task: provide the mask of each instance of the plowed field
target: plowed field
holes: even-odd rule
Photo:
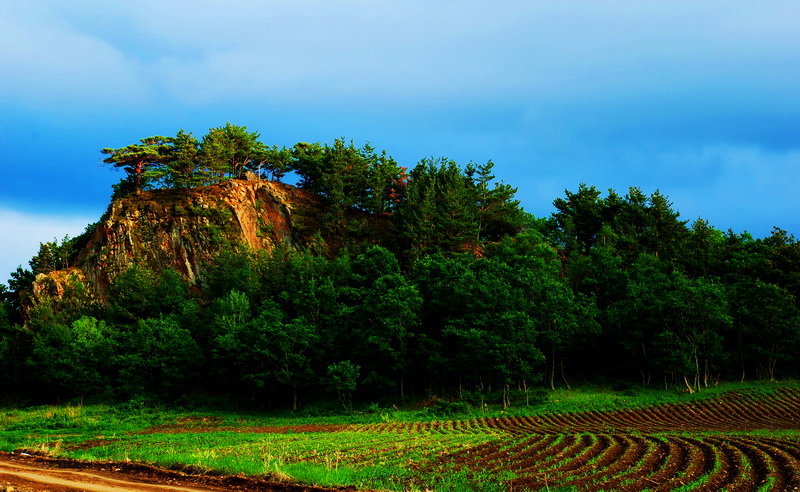
[[[623,410],[544,413],[535,416],[479,418],[422,422],[391,422],[364,424],[251,425],[219,419],[179,419],[170,424],[160,424],[108,438],[101,436],[64,444],[62,453],[79,457],[90,454],[93,459],[192,465],[197,473],[220,468],[214,463],[261,463],[255,475],[325,485],[352,485],[363,488],[426,489],[481,488],[541,490],[564,487],[579,490],[800,490],[800,390],[789,387],[767,392],[745,390],[721,393],[712,399]],[[253,475],[252,468],[242,468]]]

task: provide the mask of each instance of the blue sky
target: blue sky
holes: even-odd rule
[[[417,1],[359,0],[213,1],[0,0],[0,281],[35,253],[40,242],[77,234],[107,208],[111,185],[122,176],[101,164],[100,148],[123,146],[153,134],[174,134],[182,128],[200,135],[228,121],[260,132],[265,143],[282,145],[347,137],[386,150],[402,164],[412,166],[422,157],[445,156],[461,162],[494,160],[496,175],[519,188],[518,196],[526,210],[540,216],[551,214],[553,200],[583,183],[624,192],[631,186],[668,195],[685,220],[705,219],[717,228],[765,236],[776,225],[800,236],[800,138],[800,3],[793,1],[640,1]]]

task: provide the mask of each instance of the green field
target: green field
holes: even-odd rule
[[[376,408],[350,415],[319,417],[300,417],[292,415],[170,409],[133,405],[48,406],[0,409],[0,451],[22,450],[87,460],[128,460],[193,471],[262,476],[275,480],[322,485],[353,485],[359,488],[403,490],[443,489],[505,490],[509,488],[587,490],[651,489],[656,490],[784,490],[800,486],[800,386],[794,383],[777,384],[728,384],[691,395],[665,391],[637,390],[615,391],[592,388],[554,391],[547,402],[530,407],[521,402],[506,411],[490,408],[444,418],[434,409],[392,410]]]

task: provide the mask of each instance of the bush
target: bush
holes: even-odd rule
[[[346,411],[335,401],[326,401],[318,401],[303,408],[299,413],[300,416],[305,417],[323,417],[339,415]]]
[[[447,417],[459,414],[469,413],[474,409],[470,404],[465,401],[451,401],[440,399],[434,401],[432,406],[427,409],[429,414],[439,417]]]
[[[550,399],[550,393],[547,389],[543,388],[536,388],[528,390],[527,399],[528,405],[532,406],[546,404]],[[522,393],[522,394],[524,398],[524,393]]]
[[[627,389],[622,392],[623,396],[631,397],[635,397],[639,396],[641,392],[640,392],[639,388],[633,387]]]

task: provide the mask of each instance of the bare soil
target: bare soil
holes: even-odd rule
[[[0,491],[26,492],[33,491],[64,492],[82,491],[149,492],[177,491],[182,492],[215,491],[261,491],[304,492],[356,490],[353,488],[325,488],[284,483],[243,476],[217,476],[187,473],[179,470],[168,470],[141,464],[122,462],[89,462],[33,456],[20,453],[0,453]]]
[[[773,490],[800,490],[800,441],[795,432],[766,436],[763,430],[800,430],[800,391],[788,388],[768,397],[731,393],[713,400],[626,410],[577,412],[526,417],[494,417],[458,422],[446,421],[352,425],[315,424],[280,426],[233,426],[215,417],[190,417],[142,430],[140,434],[231,431],[266,434],[274,433],[373,432],[398,435],[395,444],[410,450],[417,434],[492,432],[496,439],[466,448],[440,452],[430,463],[407,465],[431,477],[461,469],[469,473],[506,472],[517,476],[508,483],[515,488],[546,489],[553,485],[577,487],[582,490],[650,490],[669,491],[684,485],[703,490],[754,490],[765,486]],[[166,470],[140,464],[112,462],[93,463],[0,453],[0,492],[10,483],[15,491],[120,490],[145,491],[175,490],[180,491],[306,491],[351,489],[326,489],[244,476],[216,476],[192,467]],[[393,448],[367,443],[344,450],[353,463],[368,462],[371,455],[384,456]],[[99,438],[77,444],[75,450],[107,445],[109,441]],[[302,460],[319,458],[316,450],[298,458]]]

